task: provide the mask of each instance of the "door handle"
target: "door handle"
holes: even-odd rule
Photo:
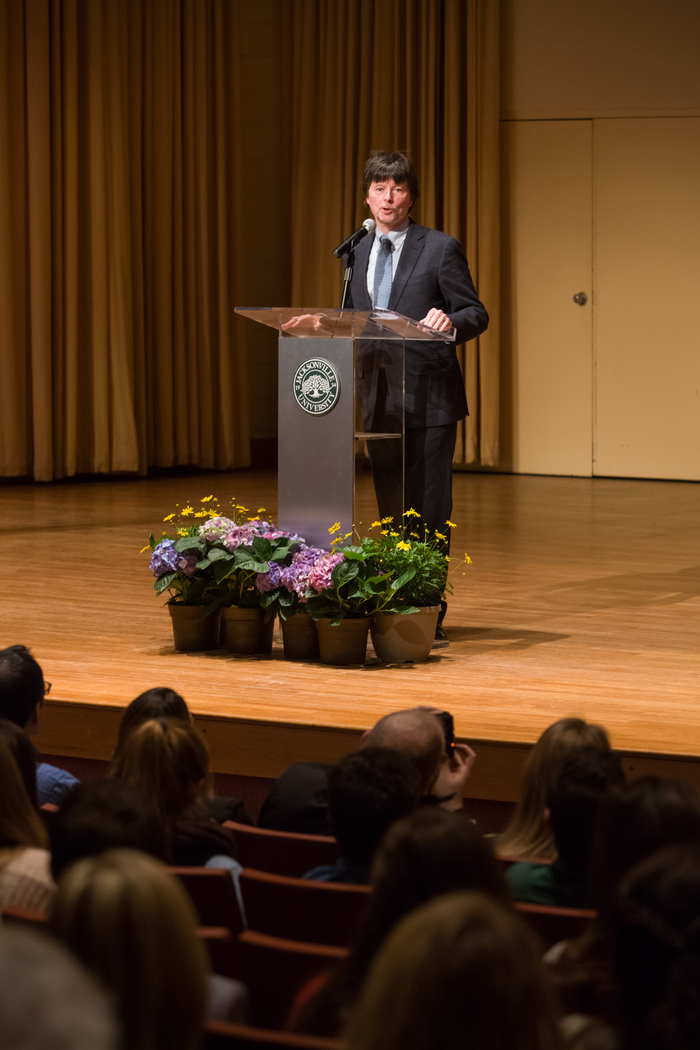
[[[585,292],[579,292],[573,296],[573,301],[579,305],[584,306],[587,302],[588,297]]]

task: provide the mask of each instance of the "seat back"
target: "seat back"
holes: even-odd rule
[[[522,902],[517,902],[515,906],[519,913],[537,933],[547,949],[561,941],[573,939],[582,935],[596,916],[594,910],[541,905]]]
[[[227,927],[198,927],[197,932],[197,937],[204,942],[208,954],[211,972],[215,974],[238,979],[240,978],[240,964],[237,939]]]
[[[341,1050],[340,1042],[323,1038],[255,1028],[250,1026],[211,1021],[206,1023],[204,1033],[203,1050],[277,1050],[277,1048],[297,1048],[297,1050]]]
[[[273,937],[247,929],[238,939],[242,968],[242,979],[247,986],[250,994],[249,1020],[252,1026],[277,1030],[282,1027],[300,990],[313,978],[321,973],[328,972],[341,960],[349,954],[346,948],[302,942]]]
[[[238,850],[238,859],[243,866],[278,874],[300,877],[316,866],[333,864],[339,859],[339,846],[333,837],[273,831],[227,821],[223,826],[233,830]]]
[[[240,884],[248,928],[273,936],[325,945],[348,946],[368,908],[371,894],[370,887],[333,883],[317,882],[246,869],[240,874]]]
[[[195,905],[201,926],[208,927],[227,927],[234,937],[243,930],[243,924],[231,872],[225,868],[212,868],[172,866],[169,870],[180,879]]]
[[[2,909],[1,915],[3,924],[17,926],[32,927],[36,929],[45,929],[48,917],[44,912],[38,912],[18,907],[6,907]]]

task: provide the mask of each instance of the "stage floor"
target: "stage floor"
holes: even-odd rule
[[[274,777],[288,760],[340,753],[383,713],[421,703],[439,704],[454,712],[458,733],[467,739],[516,747],[532,743],[549,723],[567,714],[604,723],[619,750],[662,756],[700,756],[700,546],[700,484],[457,473],[454,479],[453,594],[446,623],[450,646],[422,665],[384,666],[371,659],[363,668],[342,669],[284,661],[279,644],[270,658],[244,658],[225,653],[185,654],[173,650],[168,613],[153,592],[147,553],[138,553],[176,504],[215,493],[223,503],[232,495],[249,507],[275,509],[276,474],[246,471],[173,478],[62,483],[53,485],[4,484],[0,489],[5,556],[1,644],[29,644],[52,685],[40,746],[43,751],[109,758],[119,709],[145,688],[166,684],[181,692],[210,733],[213,759],[231,772]],[[371,521],[371,478],[361,476],[357,517]],[[267,729],[286,728],[286,742],[264,757]],[[307,748],[303,731],[317,730],[318,747]],[[491,784],[479,788],[480,797],[501,798]],[[466,550],[474,561],[465,571],[459,560]]]

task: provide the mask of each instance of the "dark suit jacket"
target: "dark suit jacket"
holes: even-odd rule
[[[457,343],[406,341],[406,427],[413,428],[450,424],[464,418],[467,408],[464,384],[455,351],[455,346],[481,334],[488,327],[488,314],[479,299],[470,276],[467,260],[458,241],[447,234],[410,222],[392,286],[389,308],[416,321],[421,320],[432,307],[443,309],[457,330]],[[398,414],[397,397],[400,386],[399,375],[378,346],[368,342],[362,350],[361,375],[363,408],[366,426],[379,430],[386,419]],[[350,308],[366,311],[373,309],[367,286],[367,268],[374,235],[362,239],[355,251],[355,262],[350,291]],[[373,416],[370,405],[376,406]]]

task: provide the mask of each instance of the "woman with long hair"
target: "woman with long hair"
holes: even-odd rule
[[[191,723],[174,719],[156,718],[147,721],[136,727],[127,735],[114,758],[111,770],[111,778],[139,789],[157,810],[168,834],[174,864],[202,866],[214,856],[236,858],[235,840],[229,830],[220,826],[208,813],[206,802],[208,796],[209,760],[208,750],[202,736]]]
[[[488,845],[471,822],[459,815],[436,807],[423,807],[392,825],[386,834],[375,858],[371,878],[373,891],[368,912],[347,960],[342,962],[322,987],[315,983],[308,988],[317,992],[306,1005],[298,1007],[298,1019],[291,1022],[296,1031],[334,1037],[341,1027],[346,1013],[360,992],[374,957],[393,928],[405,915],[426,902],[458,889],[478,889],[511,908],[509,893],[500,867]]]
[[[606,730],[599,725],[586,723],[583,719],[570,717],[558,720],[544,731],[534,746],[525,765],[519,799],[512,817],[505,829],[495,840],[495,849],[499,856],[553,860],[557,857],[551,830],[544,816],[548,791],[569,755],[574,749],[593,746],[610,751],[610,743]]]
[[[63,875],[50,912],[49,928],[102,983],[113,994],[121,1024],[123,1050],[195,1050],[199,1046],[207,999],[207,962],[203,945],[196,935],[197,918],[186,892],[162,863],[135,850],[114,850],[76,862]]]
[[[391,933],[377,955],[355,1009],[351,1011],[343,1038],[346,1050],[453,1050],[457,1045],[487,1050],[557,1050],[559,1043],[554,1003],[535,939],[515,912],[480,892],[455,892],[425,905],[405,917]]]
[[[122,714],[118,731],[117,752],[121,748],[122,744],[132,730],[147,721],[158,718],[171,718],[186,722],[191,722],[192,718],[184,698],[178,692],[166,687],[154,687],[142,693],[129,703]]]
[[[0,907],[21,907],[29,910],[43,911],[47,908],[55,888],[50,872],[50,856],[47,848],[48,836],[38,813],[31,801],[17,763],[4,739],[0,736]]]

